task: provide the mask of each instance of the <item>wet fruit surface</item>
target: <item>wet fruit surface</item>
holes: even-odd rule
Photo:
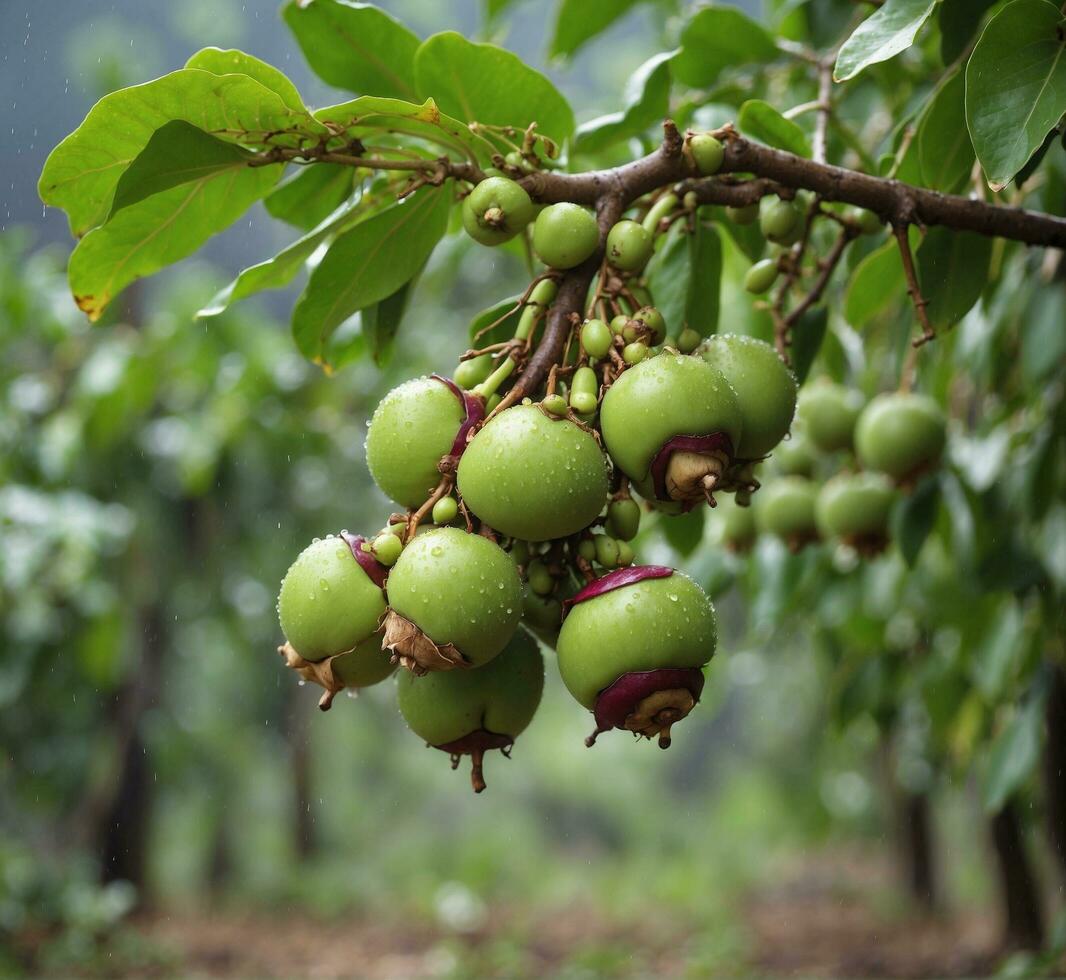
[[[347,688],[359,688],[371,686],[384,680],[396,670],[396,665],[391,662],[390,654],[382,649],[381,635],[376,633],[347,653],[337,657],[332,661],[331,666],[336,678]]]
[[[575,204],[560,203],[547,206],[536,218],[533,235],[533,247],[538,257],[549,267],[560,269],[568,269],[578,265],[590,257],[597,248],[599,236],[596,220],[591,212]]]
[[[946,440],[946,424],[942,409],[930,398],[920,394],[897,392],[878,396],[872,400],[858,420],[855,436],[856,451],[864,466],[887,474],[897,481],[902,481],[920,474],[936,463],[942,454]]]

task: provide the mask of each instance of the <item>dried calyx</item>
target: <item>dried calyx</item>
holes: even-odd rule
[[[657,499],[679,501],[691,505],[705,500],[713,507],[715,503],[713,493],[722,486],[722,480],[732,463],[732,444],[728,435],[722,432],[698,436],[678,435],[667,441],[653,459],[650,472]]]

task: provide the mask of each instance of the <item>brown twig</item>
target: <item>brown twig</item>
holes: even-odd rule
[[[833,59],[823,59],[818,65],[818,76],[819,82],[818,89],[817,112],[815,127],[812,143],[812,154],[813,160],[823,164],[827,162],[828,128],[830,117],[832,113],[832,85]]]
[[[929,318],[927,308],[928,302],[922,294],[915,267],[908,237],[908,226],[901,224],[894,224],[893,231],[899,250],[908,291],[919,322],[922,328],[922,333],[912,344],[901,373],[900,390],[909,391],[912,384],[916,365],[918,349],[936,335]]]

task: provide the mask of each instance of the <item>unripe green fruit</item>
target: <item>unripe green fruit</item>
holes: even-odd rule
[[[569,269],[581,264],[595,252],[599,241],[599,234],[595,217],[590,212],[573,203],[558,203],[547,206],[536,218],[533,234],[533,245],[536,255],[549,267],[559,269]]]
[[[874,541],[883,546],[888,530],[890,512],[896,496],[896,492],[891,481],[880,473],[863,472],[854,474],[841,474],[831,479],[822,488],[817,499],[816,516],[819,529],[824,536],[838,538],[857,546]]]
[[[944,415],[938,404],[928,396],[912,393],[897,392],[876,396],[859,416],[855,432],[855,443],[857,454],[864,467],[886,473],[898,482],[905,482],[926,471],[939,461],[946,443],[946,423]]]
[[[440,480],[439,461],[450,452],[465,415],[464,407],[451,389],[439,380],[423,377],[406,382],[389,392],[379,404],[370,422],[366,442],[366,452],[369,471],[376,484],[389,497],[405,507],[416,508],[424,502]]]
[[[801,216],[800,212],[794,203],[776,198],[767,198],[760,214],[760,229],[763,235],[770,241],[783,242],[793,234],[801,221]]]
[[[592,711],[600,693],[623,674],[667,668],[700,668],[713,657],[716,643],[716,620],[712,604],[701,588],[689,577],[675,570],[669,577],[646,579],[625,585],[572,606],[563,623],[557,644],[558,664],[562,680],[575,699]]]
[[[458,504],[454,497],[449,495],[441,498],[434,504],[432,511],[432,519],[435,524],[442,525],[449,524],[457,517],[458,511]]]
[[[637,310],[632,319],[645,328],[649,333],[648,342],[652,347],[662,342],[666,335],[666,325],[665,320],[660,311],[652,306],[644,306]]]
[[[639,363],[645,359],[648,353],[648,348],[644,343],[638,342],[628,343],[623,349],[622,354],[624,362],[628,365],[634,365]]]
[[[791,437],[780,442],[774,449],[772,458],[776,466],[776,470],[783,475],[796,475],[810,478],[814,472],[816,460],[805,431],[794,427]]]
[[[710,176],[716,174],[721,168],[724,158],[724,148],[718,139],[706,133],[700,133],[689,138],[688,145],[701,176]]]
[[[562,619],[562,605],[557,598],[539,595],[533,592],[527,592],[523,600],[523,621],[527,627],[534,630],[540,638],[544,639],[549,645],[554,646]]]
[[[618,547],[614,539],[606,535],[600,534],[594,536],[593,540],[595,545],[596,555],[596,561],[605,568],[613,568],[617,564],[618,556]]]
[[[721,528],[722,540],[728,549],[734,552],[743,553],[749,551],[755,540],[757,533],[756,525],[752,507],[739,505],[733,497],[724,494],[714,512],[714,519]]]
[[[578,548],[578,554],[587,561],[594,561],[596,557],[596,548],[594,540],[587,538],[580,541]]]
[[[335,677],[347,688],[365,688],[378,683],[392,674],[397,666],[391,662],[390,655],[382,649],[381,634],[375,634],[359,644],[351,651],[334,658],[330,665]]]
[[[468,507],[484,522],[504,534],[533,542],[568,536],[588,526],[602,510],[607,493],[607,462],[594,437],[572,422],[548,418],[534,405],[519,405],[501,412],[482,428],[466,448],[458,468],[458,488]]]
[[[630,321],[629,317],[625,314],[618,314],[610,321],[610,328],[613,334],[620,336],[624,334],[625,329]]]
[[[653,246],[653,237],[640,223],[629,219],[620,221],[613,226],[608,234],[606,245],[607,260],[617,269],[628,272],[638,271],[644,266],[652,254]]]
[[[809,541],[816,540],[818,536],[816,518],[817,487],[810,481],[800,477],[783,477],[765,485],[755,497],[755,520],[759,530],[776,536],[786,541],[793,550],[797,550]]]
[[[579,415],[590,415],[596,411],[597,401],[595,396],[586,392],[576,392],[572,391],[570,397],[570,405],[574,412]]]
[[[584,324],[581,331],[581,342],[586,352],[593,358],[604,358],[608,353],[612,343],[612,334],[610,328],[602,319],[591,319]]]
[[[752,224],[759,219],[760,208],[758,203],[754,203],[749,205],[738,207],[727,206],[725,209],[726,215],[733,223],[743,226]]]
[[[498,245],[515,237],[534,218],[534,207],[526,191],[517,183],[505,177],[489,177],[479,183],[463,201],[462,212],[464,228],[471,237],[485,245]]]
[[[567,415],[568,411],[568,404],[566,399],[562,395],[556,394],[544,397],[541,403],[543,409],[556,417],[563,417]]]
[[[383,532],[374,538],[370,549],[377,560],[385,566],[392,566],[399,557],[403,546],[400,538],[390,532]]]
[[[620,567],[627,567],[633,564],[635,560],[635,552],[628,542],[619,539],[616,543],[618,551],[617,564]]]
[[[778,277],[779,271],[777,260],[770,258],[766,258],[755,263],[747,271],[744,281],[744,288],[750,293],[760,295],[765,293],[771,288]]]
[[[416,626],[438,646],[452,644],[473,667],[485,664],[500,652],[514,633],[521,615],[521,584],[515,567],[508,555],[488,538],[453,528],[435,528],[416,538],[405,547],[388,578],[388,598],[392,610]]]
[[[385,609],[385,599],[381,588],[371,580],[355,558],[349,545],[343,538],[331,536],[310,544],[290,566],[282,582],[278,599],[279,620],[284,635],[295,651],[307,661],[318,661],[351,650],[375,633]]]
[[[492,354],[483,354],[469,360],[461,361],[454,371],[453,379],[458,386],[465,390],[470,390],[487,379],[492,372],[493,366]]]
[[[787,434],[795,413],[798,387],[794,376],[772,345],[752,337],[726,334],[711,336],[701,349],[703,358],[721,373],[736,394],[741,414],[741,439],[734,447],[735,455],[742,459],[758,459],[770,452]]]
[[[555,582],[545,565],[540,560],[532,560],[527,567],[527,580],[533,592],[542,596],[550,595],[554,590]]]
[[[676,436],[699,436],[723,432],[735,447],[741,436],[741,414],[735,393],[720,373],[701,358],[663,352],[623,372],[604,397],[601,407],[601,431],[609,454],[619,468],[632,479],[639,481],[647,477],[653,460],[667,442]]]
[[[826,380],[804,386],[799,396],[797,413],[804,426],[811,443],[824,453],[851,448],[856,423],[863,406],[862,396],[856,391]]]
[[[543,660],[535,641],[525,631],[519,630],[508,643],[505,650],[490,663],[475,670],[456,670],[417,678],[408,672],[400,674],[397,686],[398,706],[404,719],[413,732],[428,743],[454,755],[472,754],[474,762],[473,781],[475,790],[480,792],[485,786],[481,772],[481,757],[487,749],[508,747],[534,717],[542,695],[544,680]]]
[[[640,505],[629,497],[612,501],[608,508],[608,529],[613,536],[624,541],[631,541],[638,534],[641,517]]]
[[[700,334],[696,331],[690,328],[685,328],[677,339],[677,348],[684,354],[692,353],[699,345],[702,339]],[[670,346],[669,338],[663,341],[666,346]]]

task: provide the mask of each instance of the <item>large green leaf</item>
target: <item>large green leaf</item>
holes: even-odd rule
[[[235,49],[222,49],[215,47],[206,47],[190,57],[184,67],[188,69],[200,69],[219,75],[237,74],[250,76],[267,88],[275,92],[290,109],[302,113],[308,111],[294,83],[279,69],[245,52]]]
[[[937,90],[928,108],[922,115],[917,134],[918,154],[923,183],[928,187],[947,192],[957,192],[970,177],[975,157],[965,120],[965,81],[963,73],[959,71],[951,75]]]
[[[978,300],[987,282],[992,250],[992,239],[986,236],[934,226],[928,231],[917,253],[917,271],[924,298],[928,301],[927,311],[934,329],[945,329],[957,323]]]
[[[595,4],[584,0],[560,0],[556,8],[554,29],[549,51],[550,57],[571,56],[585,43],[606,29],[641,0],[596,0]]]
[[[69,280],[77,305],[93,320],[97,320],[111,300],[132,281],[150,274],[191,254],[209,238],[235,221],[250,205],[263,196],[281,175],[282,165],[276,164],[265,167],[219,170],[190,182],[177,185],[123,208],[105,223],[86,234],[72,253],[69,265]]]
[[[1004,188],[1040,147],[1066,110],[1066,40],[1063,35],[1063,15],[1058,5],[1044,0],[1014,0],[990,20],[969,60],[966,71],[966,116],[972,142],[990,185],[995,191]]]
[[[380,365],[385,363],[391,355],[396,335],[408,305],[417,277],[417,273],[415,278],[406,283],[397,291],[361,313],[361,328],[374,361]]]
[[[711,5],[696,12],[683,29],[681,36],[681,49],[673,64],[674,75],[685,84],[697,87],[708,87],[714,85],[721,71],[726,68],[770,62],[779,57],[780,53],[771,34],[764,27],[736,8]]]
[[[690,242],[692,279],[689,291],[684,324],[704,336],[709,336],[718,330],[720,309],[720,293],[723,263],[723,247],[718,227],[714,224],[698,222]]]
[[[266,209],[273,217],[305,230],[312,229],[327,217],[352,194],[357,169],[346,165],[326,163],[319,163],[304,167],[273,190],[264,201]]]
[[[834,79],[839,82],[853,77],[870,65],[888,60],[911,46],[918,32],[935,9],[939,0],[886,0],[883,4],[855,30],[840,49],[834,69]]]
[[[360,94],[412,99],[416,97],[413,63],[420,41],[412,31],[376,6],[344,0],[288,0],[283,9],[283,17],[295,36],[311,68],[330,85]]]
[[[539,132],[560,142],[569,138],[575,128],[573,112],[565,99],[545,76],[528,66],[515,55],[494,45],[473,43],[456,32],[443,32],[429,38],[418,48],[414,63],[416,84],[421,98],[433,98],[443,111],[466,122],[477,122],[485,125],[512,126],[522,129],[536,121]]]
[[[80,126],[53,150],[46,161],[38,187],[43,202],[66,210],[72,232],[77,238],[104,221],[110,213],[114,191],[123,172],[143,150],[157,129],[178,118],[222,139],[251,146],[264,146],[271,134],[320,134],[326,131],[310,117],[287,106],[279,95],[248,75],[218,75],[199,69],[182,69],[150,82],[115,92],[101,99],[90,111]],[[285,135],[276,135],[274,142],[285,142]]]
[[[823,304],[805,311],[793,328],[791,336],[792,342],[789,353],[791,366],[797,380],[801,385],[806,380],[814,361],[822,347],[828,325],[828,311]]]
[[[797,123],[784,117],[780,112],[763,100],[753,99],[745,102],[740,109],[737,122],[740,131],[745,135],[770,146],[786,150],[799,156],[810,157],[811,151],[808,139],[804,131]]]
[[[476,315],[469,325],[468,334],[471,344],[476,348],[486,347],[513,337],[522,314],[521,296],[515,295],[500,301]]]
[[[647,283],[667,324],[667,332],[676,338],[686,328],[694,329],[704,337],[716,331],[719,311],[719,289],[722,265],[722,249],[718,231],[714,226],[697,223],[690,233],[682,222],[675,222],[662,240],[647,267]]]
[[[964,52],[980,26],[982,14],[998,0],[941,0],[938,16],[941,36],[941,57],[944,64],[949,65]]]
[[[326,346],[332,332],[350,316],[392,295],[417,274],[446,230],[448,215],[453,200],[451,186],[441,188],[424,188],[408,199],[384,210],[337,237],[313,273],[293,312],[293,332],[300,350],[315,362],[328,364]]]
[[[984,780],[982,796],[986,812],[996,813],[1025,782],[1033,772],[1039,760],[1044,716],[1044,696],[1036,695],[1030,697],[996,738],[990,749]]]
[[[898,248],[894,240],[890,240],[865,257],[856,268],[848,285],[845,297],[845,317],[852,327],[860,329],[886,310],[903,296],[906,287]]]
[[[640,66],[628,81],[624,95],[626,108],[622,111],[600,116],[578,127],[574,142],[574,150],[578,153],[594,153],[618,141],[642,135],[652,127],[660,125],[669,112],[670,75],[669,64],[674,52],[665,52],[654,56]]]

